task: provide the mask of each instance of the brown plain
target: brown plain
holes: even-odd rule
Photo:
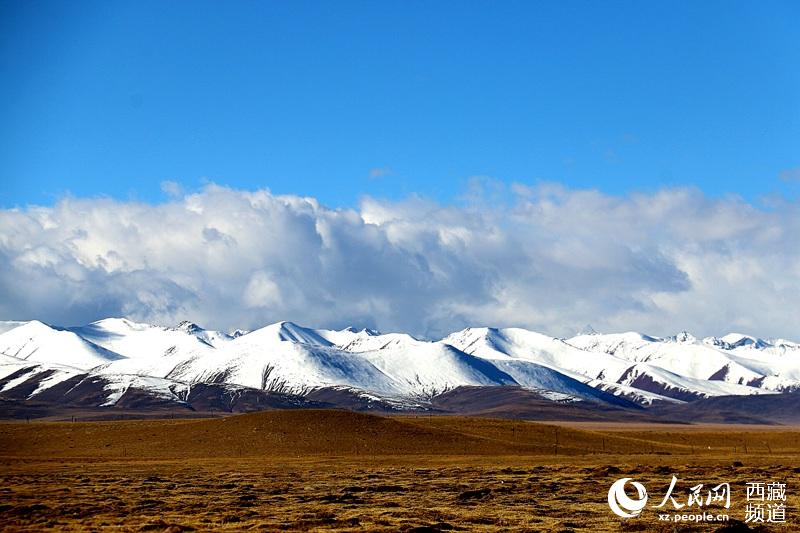
[[[243,530],[408,531],[716,531],[721,524],[660,524],[654,511],[646,510],[640,518],[624,520],[612,515],[605,500],[609,485],[622,476],[644,483],[655,499],[664,494],[674,473],[683,487],[727,481],[732,485],[731,519],[743,520],[745,482],[786,482],[786,525],[768,525],[760,531],[800,531],[800,429],[791,427],[712,426],[600,423],[544,423],[464,417],[385,417],[332,410],[299,410],[265,412],[214,419],[77,422],[0,423],[0,529],[11,531],[73,530],[156,531],[239,531]]]

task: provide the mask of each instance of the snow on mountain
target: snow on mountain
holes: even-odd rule
[[[614,355],[632,362],[645,362],[677,374],[699,379],[722,381],[739,384],[746,384],[763,376],[757,372],[739,363],[724,353],[697,342],[694,337],[685,333],[664,340],[635,333],[626,333],[614,335],[602,335],[580,336],[571,338],[566,342],[587,351],[598,351]]]
[[[604,383],[633,387],[641,391],[681,400],[725,394],[757,394],[761,389],[736,385],[727,386],[707,381],[712,375],[695,378],[695,374],[703,374],[702,366],[714,368],[714,372],[719,371],[723,364],[729,364],[735,372],[746,373],[746,369],[733,368],[734,363],[726,359],[705,364],[702,358],[687,357],[683,360],[669,349],[676,348],[683,353],[689,352],[686,342],[691,342],[688,336],[680,336],[680,341],[659,343],[659,339],[635,333],[615,335],[584,335],[565,341],[522,329],[471,328],[450,335],[443,340],[477,356],[502,360],[510,358],[532,361],[556,370],[582,376],[597,388],[624,395],[625,389],[601,387]],[[652,364],[642,364],[652,355],[645,351],[657,344],[667,348],[667,355]],[[660,365],[663,361],[668,366],[681,366],[682,372],[674,372]],[[748,377],[758,377],[752,373]]]
[[[83,374],[84,370],[64,365],[46,364],[38,363],[6,355],[0,355],[0,395],[26,383],[32,384],[26,388],[25,395],[26,399],[31,397],[40,392],[54,386],[75,376]]]
[[[174,328],[138,323],[122,318],[109,318],[70,330],[97,344],[122,354],[125,358],[106,363],[94,369],[96,374],[106,376],[123,375],[169,377],[177,367],[184,368],[192,360],[216,353],[217,347],[233,342],[234,338],[220,332],[205,330],[190,322],[183,322]]]
[[[741,336],[727,336],[721,339],[712,338],[701,341],[684,332],[674,337],[660,338],[648,336],[633,332],[618,334],[576,336],[566,341],[570,344],[586,351],[608,353],[635,363],[647,363],[630,369],[623,378],[616,380],[620,383],[637,381],[643,383],[648,380],[665,384],[674,389],[688,388],[700,394],[713,395],[759,393],[760,389],[777,391],[791,389],[800,375],[800,352],[794,361],[780,361],[764,350],[769,344],[762,342],[742,342]],[[720,382],[740,386],[749,386],[744,389],[719,385]],[[738,348],[749,347],[746,352],[733,347],[738,342]],[[648,373],[652,374],[647,379],[639,376]],[[677,376],[687,378],[682,381],[678,380]]]
[[[721,338],[722,342],[726,344],[728,349],[734,349],[744,347],[759,349],[763,349],[772,345],[765,340],[747,335],[735,333],[729,333]]]
[[[115,406],[125,396],[134,397],[132,403],[135,407],[136,397],[145,399],[148,405],[159,399],[165,402],[181,402],[189,388],[186,384],[149,376],[102,374],[66,366],[33,363],[0,355],[0,395],[16,399],[45,401],[54,400],[58,403],[67,403],[97,407]]]
[[[156,358],[175,353],[179,353],[185,356],[206,353],[214,349],[214,345],[204,338],[199,337],[195,331],[189,331],[190,328],[169,328],[134,322],[123,318],[109,318],[80,327],[68,329],[93,343],[132,359],[141,359]]]
[[[566,340],[566,343],[582,350],[610,354],[631,361],[640,361],[637,358],[637,351],[642,348],[661,340],[657,338],[648,336],[637,332],[628,332],[616,334],[601,334],[579,335]]]
[[[362,353],[386,373],[411,385],[417,394],[430,395],[466,385],[493,385],[516,384],[539,391],[555,399],[591,399],[614,403],[621,403],[612,396],[583,383],[585,377],[562,369],[559,370],[527,360],[513,358],[501,352],[478,351],[470,354],[459,348],[463,346],[476,349],[472,336],[490,331],[484,328],[468,332],[461,336],[455,335],[438,342],[420,341],[406,334],[363,335],[346,346],[348,350]],[[461,346],[455,346],[447,341],[452,341]]]
[[[385,394],[400,394],[404,392],[396,383],[362,357],[330,346],[329,342],[311,330],[288,322],[279,322],[254,331],[225,343],[218,348],[196,353],[186,357],[170,354],[155,363],[151,360],[147,364],[136,368],[125,362],[106,365],[101,371],[116,374],[123,372],[157,376],[190,383],[201,382],[234,384],[270,391],[301,393],[315,388],[339,385],[350,386]]]
[[[598,390],[633,402],[640,405],[649,406],[656,404],[680,404],[686,401],[630,386],[598,380],[589,380],[585,384]]]
[[[461,386],[520,385],[557,401],[583,399],[617,405],[691,401],[712,396],[760,394],[800,389],[800,343],[732,334],[699,340],[687,332],[662,338],[635,333],[601,334],[588,330],[566,341],[519,328],[468,328],[431,343],[403,333],[382,334],[368,329],[325,330],[304,327],[283,321],[246,333],[229,334],[205,329],[187,321],[175,327],[153,326],[115,317],[74,328],[55,328],[39,322],[0,322],[0,394],[26,399],[63,397],[79,403],[103,405],[134,405],[144,396],[152,401],[181,402],[195,384],[249,388],[258,392],[304,394],[317,390],[360,391],[384,404],[391,400],[425,399]]]
[[[188,354],[180,351],[175,351],[156,357],[128,358],[115,361],[98,366],[92,369],[95,374],[102,375],[126,375],[153,376],[165,378],[169,378],[177,367],[180,367],[195,359],[200,356],[193,353]]]
[[[522,386],[533,388],[544,388],[575,395],[582,398],[593,398],[609,402],[609,395],[648,405],[654,402],[674,401],[654,392],[627,387],[616,382],[631,365],[616,358],[580,350],[559,339],[517,328],[498,329],[485,328],[468,328],[445,337],[442,341],[455,346],[467,352],[491,361],[514,377]]]
[[[84,369],[88,369],[105,363],[124,358],[121,355],[94,343],[68,330],[54,328],[38,321],[34,320],[14,328],[0,335],[0,353],[31,362],[50,363]]]
[[[783,339],[772,339],[770,342],[773,348],[782,352],[789,352],[796,353],[800,352],[800,343],[795,342]]]
[[[326,340],[332,345],[348,350],[351,344],[356,343],[362,339],[380,335],[380,332],[365,328],[360,330],[350,327],[340,330],[332,330],[320,329],[314,330],[317,334]]]
[[[323,337],[316,331],[312,329],[303,327],[288,321],[283,321],[269,325],[254,331],[248,334],[249,341],[244,341],[240,340],[240,342],[249,342],[274,343],[279,341],[305,344],[313,346],[322,346],[327,347],[332,346],[332,343]]]
[[[493,328],[468,328],[445,337],[442,341],[473,355],[491,360],[506,360],[513,359],[529,361],[560,371],[565,370],[591,379],[614,380],[625,372],[630,366],[629,362],[604,353],[590,353],[568,344],[561,340],[541,334],[518,328],[497,329]]]
[[[641,391],[635,394],[620,389],[615,391],[603,389],[590,383],[584,376],[564,370],[558,371],[554,369],[531,361],[521,360],[508,360],[496,359],[491,361],[493,365],[513,377],[518,384],[526,388],[541,391],[550,391],[576,399],[590,399],[612,404],[626,404],[616,398],[622,398],[639,403],[648,404],[655,400],[660,399]]]
[[[140,394],[145,393],[148,397],[148,401],[152,401],[153,397],[168,401],[181,401],[187,394],[189,386],[175,381],[149,376],[127,375],[110,375],[96,376],[96,379],[102,380],[103,391],[106,397],[104,402],[100,403],[101,407],[117,405],[125,395],[133,393]]]
[[[584,368],[580,361],[587,358],[587,354],[565,345],[557,339],[519,329],[468,328],[443,338],[441,342],[452,345],[470,354],[488,361],[511,376],[523,387],[535,389],[549,390],[583,399],[594,399],[614,403],[614,397],[585,384],[589,377],[582,372],[575,371],[572,367]]]
[[[777,391],[790,391],[800,389],[800,350],[795,343],[784,341],[764,341],[764,344],[746,344],[724,350],[730,359],[753,370],[762,376],[751,381],[749,385]]]
[[[706,380],[678,374],[661,367],[645,363],[637,363],[626,371],[616,382],[620,384],[651,392],[681,400],[688,401],[713,396],[746,395],[775,392],[752,387],[722,381]]]
[[[380,335],[375,330],[365,329],[358,330],[352,327],[348,327],[342,330],[314,329],[300,326],[286,320],[262,329],[260,336],[272,331],[280,340],[319,346],[345,348],[352,343],[360,339]]]
[[[465,353],[447,344],[421,341],[409,335],[395,333],[382,335],[363,335],[347,344],[346,349],[360,355],[394,380],[402,384],[408,394],[432,396],[463,385],[508,385],[517,384],[516,380],[491,363]]]
[[[183,321],[174,328],[170,328],[179,331],[183,331],[192,335],[204,342],[212,346],[216,347],[237,337],[243,334],[239,329],[234,334],[230,334],[223,332],[211,330],[207,330],[189,321]]]
[[[793,342],[783,339],[763,339],[747,335],[735,333],[731,333],[722,337],[710,337],[703,339],[703,343],[721,350],[752,358],[758,359],[760,355],[767,355],[776,357],[793,356],[800,355],[800,343]]]

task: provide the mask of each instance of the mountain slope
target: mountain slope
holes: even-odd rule
[[[517,384],[513,378],[491,363],[467,354],[447,344],[420,341],[406,334],[389,334],[385,335],[368,335],[352,341],[346,348],[369,361],[387,375],[404,386],[408,393],[430,397],[462,385],[500,385]]]
[[[577,336],[567,340],[569,344],[588,351],[606,353],[636,363],[646,363],[649,368],[657,367],[670,373],[692,379],[726,383],[771,391],[790,390],[800,385],[800,350],[794,351],[786,344],[776,352],[773,345],[765,341],[748,337],[746,341],[739,335],[729,335],[721,339],[711,338],[700,341],[684,332],[674,337],[660,338],[630,332],[621,334],[597,334]],[[708,389],[726,391],[730,394],[744,394],[760,392],[714,385],[710,383]],[[640,374],[642,369],[633,369],[634,373]]]
[[[190,410],[189,398],[203,390],[204,404],[215,407],[303,404],[307,401],[369,410],[426,409],[440,395],[464,387],[487,391],[522,386],[537,402],[580,403],[585,406],[635,410],[641,407],[694,402],[711,398],[775,393],[800,389],[800,344],[735,334],[698,340],[687,333],[661,338],[633,332],[607,335],[592,332],[565,340],[518,328],[468,328],[436,341],[424,341],[403,333],[381,334],[373,330],[349,328],[340,331],[309,328],[283,321],[249,332],[226,333],[204,329],[188,321],[173,327],[154,326],[114,317],[78,327],[56,328],[37,321],[0,323],[0,396],[18,401],[42,401],[91,406],[181,406]],[[308,400],[272,400],[303,396]]]
[[[0,335],[0,353],[30,362],[38,362],[58,364],[84,369],[88,369],[112,361],[123,359],[122,355],[98,345],[70,331],[51,327],[41,322],[34,320],[14,328]]]
[[[520,360],[534,362],[562,372],[567,372],[595,388],[618,395],[634,398],[643,397],[645,402],[652,402],[664,397],[683,401],[717,395],[752,394],[768,391],[731,383],[723,383],[696,377],[703,361],[696,357],[688,357],[683,374],[672,370],[679,360],[673,352],[671,358],[661,357],[651,363],[652,356],[642,350],[656,344],[656,339],[637,334],[625,334],[606,338],[604,343],[589,344],[587,339],[597,340],[605,336],[597,335],[585,335],[565,341],[517,328],[500,329],[488,328],[469,328],[450,335],[443,340],[478,356],[499,361]],[[733,364],[721,356],[705,366],[716,371],[722,363]],[[667,368],[658,366],[665,361]]]
[[[329,343],[309,330],[287,322],[279,322],[254,331],[225,343],[218,348],[197,351],[186,354],[179,352],[168,353],[159,358],[115,363],[104,366],[100,371],[106,373],[132,373],[156,376],[191,383],[226,383],[273,391],[298,393],[318,387],[345,385],[388,394],[402,394],[404,390],[362,357],[325,345]]]
[[[81,327],[69,328],[70,331],[93,343],[132,359],[141,359],[156,358],[174,353],[179,353],[185,356],[206,353],[214,349],[213,339],[220,344],[224,344],[218,332],[207,332],[190,323],[183,323],[177,328],[160,327],[131,321],[123,318],[108,318]]]

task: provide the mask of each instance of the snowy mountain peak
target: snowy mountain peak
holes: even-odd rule
[[[253,388],[265,391],[305,394],[322,387],[346,387],[397,399],[436,395],[460,386],[515,385],[550,394],[553,398],[640,403],[690,401],[711,396],[764,394],[800,389],[800,344],[789,341],[774,341],[738,334],[705,338],[702,343],[685,331],[672,337],[658,338],[635,332],[615,334],[587,333],[565,340],[520,328],[474,327],[453,333],[434,343],[403,333],[380,334],[374,330],[349,327],[341,330],[313,329],[284,320],[245,334],[227,334],[202,328],[187,320],[173,328],[138,323],[122,318],[110,318],[79,327],[57,328],[38,321],[11,324],[0,336],[0,378],[10,380],[0,390],[11,387],[30,396],[80,374],[90,382],[128,386],[131,376],[137,377],[137,387],[165,391],[196,384]],[[22,386],[27,379],[35,379],[35,384]]]
[[[401,347],[411,347],[418,346],[422,344],[430,344],[419,340],[408,334],[404,333],[392,333],[376,335],[372,335],[363,331],[354,334],[349,343],[339,345],[345,350],[351,352],[363,352]]]
[[[281,321],[255,330],[244,336],[238,338],[233,342],[245,342],[249,343],[258,342],[289,342],[321,346],[331,346],[332,343],[320,335],[314,330],[309,328],[305,328],[289,321]]]
[[[56,329],[38,320],[33,320],[26,322],[19,327],[15,329],[34,335],[37,333],[42,333],[52,331]]]
[[[358,345],[360,339],[366,339],[382,335],[377,331],[365,328],[358,330],[352,326],[341,330],[336,330],[318,329],[313,331],[318,335],[322,337],[332,345],[348,351],[358,351],[352,348]]]
[[[176,326],[172,329],[188,332],[186,333],[194,334],[199,333],[206,330],[198,325],[188,320],[182,321]]]
[[[730,346],[724,341],[720,337],[707,337],[702,340],[702,343],[709,346],[716,347],[720,349],[730,349]]]
[[[37,320],[33,320],[0,335],[0,353],[19,359],[35,362],[51,363],[86,369],[120,359],[122,355],[106,349],[68,330],[52,327]]]
[[[670,339],[677,343],[686,344],[693,344],[697,342],[697,338],[692,335],[688,332],[684,330],[679,333]]]
[[[771,344],[762,339],[747,335],[736,333],[729,333],[721,338],[721,340],[729,345],[731,349],[746,347],[761,349],[771,346]]]
[[[499,329],[492,327],[469,327],[462,330],[449,334],[440,341],[449,344],[466,351],[465,348],[481,342],[492,343],[494,339],[498,339],[502,338],[502,334]]]
[[[737,333],[731,333],[721,337],[708,337],[702,340],[704,344],[723,350],[730,351],[755,350],[766,353],[777,354],[793,353],[800,350],[800,344],[782,339],[764,339]]]
[[[382,334],[379,331],[364,327],[364,328],[359,329],[353,326],[349,326],[339,331],[344,332],[358,334],[362,334],[370,336],[377,336]]]

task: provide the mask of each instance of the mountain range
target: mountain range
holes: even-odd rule
[[[328,406],[396,411],[440,410],[479,411],[489,405],[497,414],[496,398],[513,398],[517,412],[521,402],[560,409],[560,413],[621,412],[684,413],[679,418],[686,419],[702,405],[733,405],[723,399],[737,396],[737,405],[756,400],[762,406],[793,402],[800,392],[800,343],[779,339],[765,339],[739,334],[699,339],[685,332],[669,337],[655,337],[637,333],[601,334],[591,331],[569,338],[557,338],[519,328],[468,328],[432,342],[403,333],[381,333],[367,329],[326,330],[303,327],[290,322],[275,323],[253,331],[224,332],[207,330],[188,321],[171,328],[140,323],[122,318],[109,318],[78,327],[57,327],[37,321],[0,322],[0,402],[7,414],[23,406],[205,411],[234,411],[311,406]],[[748,418],[760,412],[750,409]]]

